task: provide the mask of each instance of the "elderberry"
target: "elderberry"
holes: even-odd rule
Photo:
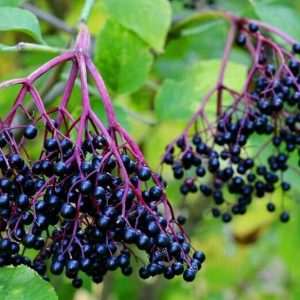
[[[27,111],[16,115],[19,105],[26,110],[28,97],[22,92],[7,116],[1,116],[0,125],[0,171],[2,175],[0,181],[0,221],[1,227],[0,250],[0,265],[27,265],[32,268],[47,281],[49,273],[56,275],[64,273],[66,277],[71,279],[73,287],[78,288],[83,285],[81,274],[91,277],[93,282],[98,283],[102,282],[108,271],[120,270],[125,277],[133,273],[132,261],[141,251],[146,258],[145,264],[139,271],[140,277],[144,279],[161,274],[168,278],[184,274],[183,278],[188,281],[193,280],[203,260],[197,265],[198,269],[193,272],[185,272],[194,261],[192,248],[188,238],[183,232],[184,217],[175,218],[165,191],[166,183],[162,177],[151,170],[137,145],[121,126],[111,125],[119,123],[115,118],[109,97],[103,95],[104,87],[86,49],[89,36],[86,28],[82,28],[77,39],[75,50],[71,50],[66,54],[73,66],[71,76],[77,75],[82,84],[82,113],[77,119],[72,114],[73,108],[72,99],[67,96],[73,88],[74,82],[68,82],[62,103],[57,106],[51,103],[45,107],[36,89],[32,90],[36,80],[53,67],[52,62],[46,64],[35,72],[34,80],[32,76],[23,82],[31,82],[24,90],[30,94],[35,113],[29,124]],[[106,127],[92,110],[87,92],[87,73],[96,86],[106,108],[109,122]],[[198,167],[203,163],[190,152],[184,158],[184,166],[177,168],[177,177],[184,176],[184,168],[194,165]],[[57,64],[65,63],[65,59],[58,57]],[[216,161],[211,166],[216,169]],[[18,121],[21,126],[14,126]],[[26,255],[30,250],[30,258]]]

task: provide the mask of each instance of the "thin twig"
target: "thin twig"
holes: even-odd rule
[[[65,52],[67,51],[65,49],[49,46],[30,43],[21,42],[16,45],[12,46],[8,46],[0,44],[0,51],[7,52],[24,52],[28,51],[33,52],[42,52],[58,54]]]
[[[84,23],[87,23],[87,21],[91,12],[92,8],[94,4],[94,0],[85,0],[85,3],[81,13],[80,21]]]

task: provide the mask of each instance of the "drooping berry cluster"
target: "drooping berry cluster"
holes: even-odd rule
[[[36,270],[43,278],[47,279],[47,260],[52,274],[58,275],[64,272],[67,277],[72,279],[73,286],[77,288],[83,284],[79,274],[86,273],[95,283],[100,283],[107,272],[120,269],[125,276],[132,274],[131,258],[145,262],[139,273],[143,279],[160,274],[169,279],[182,274],[185,281],[192,281],[206,258],[201,251],[193,251],[181,225],[174,219],[174,215],[164,190],[166,183],[155,173],[151,171],[138,147],[125,130],[118,124],[102,79],[88,55],[89,36],[86,28],[82,28],[78,36],[75,49],[59,56],[48,62],[26,78],[13,80],[0,84],[0,88],[20,83],[21,89],[11,110],[0,122],[0,226],[1,230],[0,249],[0,266],[25,264]],[[36,80],[51,69],[68,61],[72,62],[70,74],[59,106],[51,107],[46,109],[34,84]],[[88,90],[87,73],[97,87],[107,114],[108,128],[104,125],[91,109]],[[79,117],[75,118],[70,111],[71,98],[82,98],[82,111]],[[82,95],[73,95],[72,90],[78,74],[80,79]],[[134,253],[132,245],[145,253],[144,258],[140,258]],[[30,103],[34,104],[34,115],[26,110]],[[35,257],[25,255],[30,248],[30,253],[36,253]]]
[[[268,193],[273,193],[276,189],[281,189],[282,193],[280,220],[286,223],[289,219],[289,214],[286,210],[284,199],[285,193],[290,190],[291,184],[284,179],[287,171],[299,173],[298,166],[289,165],[290,157],[300,154],[300,62],[296,56],[300,51],[300,45],[283,33],[265,24],[245,19],[240,19],[232,15],[225,15],[231,22],[231,28],[226,45],[217,83],[208,93],[203,100],[199,109],[187,125],[182,135],[168,146],[162,162],[172,166],[173,174],[176,179],[184,178],[181,188],[181,192],[184,196],[190,193],[200,192],[203,196],[212,199],[214,206],[212,210],[213,216],[222,218],[223,222],[229,222],[234,214],[244,214],[254,198],[262,198]],[[237,91],[224,84],[225,71],[234,42],[243,49],[252,57],[252,64],[242,91]],[[273,33],[290,45],[288,50],[280,46],[268,36]],[[206,110],[207,101],[215,101],[216,105],[214,116],[208,114]],[[274,201],[269,201],[266,206],[268,211],[273,212],[276,208]],[[262,144],[256,148],[257,141]],[[228,102],[228,95],[232,100]],[[263,155],[268,152],[267,158]]]

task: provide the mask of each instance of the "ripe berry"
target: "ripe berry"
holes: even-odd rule
[[[4,208],[9,206],[9,198],[5,195],[0,195],[0,208]]]
[[[67,168],[65,163],[61,161],[57,163],[53,166],[53,171],[55,175],[59,176],[63,176],[66,172]]]
[[[36,240],[36,236],[32,234],[28,233],[29,234],[26,234],[22,240],[22,244],[23,243],[25,247],[29,248],[33,248],[33,247],[35,244]]]
[[[75,278],[74,280],[73,278],[72,285],[74,288],[80,288],[82,286],[83,282],[81,278]]]
[[[16,202],[19,208],[23,208],[22,209],[27,207],[29,204],[29,199],[27,195],[25,194],[19,194],[16,200]]]
[[[259,28],[257,24],[255,23],[249,23],[249,27],[248,25],[250,31],[253,33],[257,32]]]
[[[135,230],[131,229],[125,229],[124,236],[124,241],[127,243],[136,243],[138,236],[137,232]]]
[[[13,154],[9,157],[8,161],[9,159],[9,164],[10,164],[12,168],[14,168],[18,170],[21,170],[24,166],[24,161],[20,156],[16,154]]]
[[[132,274],[133,270],[131,266],[129,264],[128,266],[121,268],[122,274],[126,276],[128,276]]]
[[[24,137],[28,139],[30,139],[30,140],[35,138],[37,134],[37,128],[35,126],[31,125],[27,125],[24,130],[23,133]]]
[[[300,43],[296,43],[294,44],[293,44],[292,48],[294,53],[299,54],[300,52]]]
[[[68,203],[64,203],[61,208],[60,210],[60,214],[63,215],[61,216],[67,219],[73,219],[76,215],[76,208],[70,204]]]
[[[121,255],[117,258],[118,262],[118,265],[121,267],[125,267],[129,265],[130,263],[130,259],[128,255],[123,255],[125,254]]]
[[[156,238],[156,242],[158,246],[162,248],[167,247],[170,243],[170,239],[164,234],[158,234]]]
[[[148,249],[151,243],[150,244],[150,239],[149,237],[145,235],[141,235],[138,239],[137,244],[138,248],[142,250]]]
[[[220,215],[221,214],[219,209],[215,208],[213,208],[212,211],[213,217],[219,217]]]
[[[186,220],[186,217],[182,215],[178,215],[177,219],[178,223],[182,225],[185,224]]]
[[[153,221],[149,223],[147,227],[149,234],[151,234],[153,236],[157,235],[160,231],[160,230],[157,224]]]
[[[44,145],[45,150],[49,151],[50,152],[55,151],[58,147],[58,143],[56,139],[54,138],[49,138],[45,140]]]
[[[206,171],[204,167],[198,167],[196,170],[196,175],[200,177],[204,177],[206,173]]]
[[[80,183],[80,187],[79,188],[82,194],[87,194],[91,192],[93,187],[91,181],[89,180],[85,180]]]
[[[183,274],[184,270],[184,268],[183,264],[179,262],[176,262],[172,264],[172,271],[173,271],[175,275],[179,275]]]
[[[189,268],[185,270],[183,274],[183,276],[184,280],[188,282],[192,282],[195,279],[196,273],[193,269]]]
[[[97,227],[101,230],[106,230],[109,226],[111,222],[111,219],[105,215],[102,215],[98,217],[96,221]]]
[[[280,218],[281,222],[285,223],[289,221],[290,217],[288,213],[286,212],[282,212],[280,216]]]
[[[1,240],[0,243],[0,251],[3,252],[10,252],[11,246],[11,241],[7,238],[5,238]]]
[[[114,257],[113,256],[106,259],[106,266],[108,270],[116,270],[118,267],[118,260]]]
[[[175,168],[173,174],[174,174],[174,178],[179,179],[181,179],[184,175],[184,173],[183,169],[179,168]]]
[[[197,251],[193,254],[193,258],[198,260],[202,263],[204,262],[206,258],[205,254],[201,251]]]
[[[281,186],[283,191],[287,191],[290,190],[291,186],[288,182],[282,182]]]
[[[245,45],[246,41],[246,36],[243,34],[241,34],[237,37],[236,42],[239,46],[241,46]]]
[[[149,180],[151,176],[151,172],[150,168],[143,166],[145,167],[140,167],[138,170],[138,176],[140,180],[145,181]]]
[[[276,208],[274,204],[270,202],[270,203],[267,204],[267,209],[270,213],[271,212],[275,211]]]
[[[5,139],[4,135],[0,134],[0,148],[4,148],[7,144],[6,137]]]
[[[66,271],[71,274],[77,274],[78,271],[80,266],[78,261],[73,259],[71,259],[67,261],[66,266]]]
[[[161,196],[162,198],[163,191],[160,187],[156,186],[154,186],[150,188],[149,192],[149,196],[150,196],[152,200],[160,200]]]
[[[150,277],[150,274],[146,267],[143,267],[139,269],[139,275],[142,279],[146,279]]]
[[[222,217],[222,221],[225,223],[227,223],[231,221],[232,217],[230,213],[227,212],[223,214]]]

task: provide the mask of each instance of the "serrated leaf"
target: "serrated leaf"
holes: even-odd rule
[[[113,20],[109,20],[104,27],[98,36],[96,44],[96,64],[109,88],[118,94],[131,93],[137,90],[141,86],[142,86],[148,75],[153,59],[148,49],[148,47],[136,34],[126,29]]]
[[[51,284],[42,279],[36,272],[29,268],[24,266],[20,266],[16,267],[0,267],[0,299],[5,300],[11,300],[15,299],[22,300],[27,300],[31,299],[38,300],[54,300],[58,299]]]
[[[155,100],[155,110],[158,120],[180,120],[187,121],[197,109],[206,94],[216,83],[221,64],[221,60],[208,60],[195,64],[190,73],[183,81],[168,80],[170,79],[165,80],[157,94]],[[224,84],[229,87],[238,91],[241,90],[246,79],[247,69],[245,65],[232,62],[229,62],[226,69]],[[213,96],[207,105],[206,113],[212,116],[215,112],[216,102]],[[224,94],[224,101],[231,101],[231,98]]]
[[[22,32],[27,34],[37,41],[44,44],[41,34],[41,32],[38,20],[35,15],[28,11],[27,10],[15,7],[1,7],[0,12],[0,31],[15,31]]]
[[[161,52],[171,21],[171,11],[170,4],[165,0],[128,0],[124,1],[116,0],[104,0],[105,3],[111,16],[117,20],[121,24],[125,27],[133,31],[137,34],[146,42],[156,50]]]

